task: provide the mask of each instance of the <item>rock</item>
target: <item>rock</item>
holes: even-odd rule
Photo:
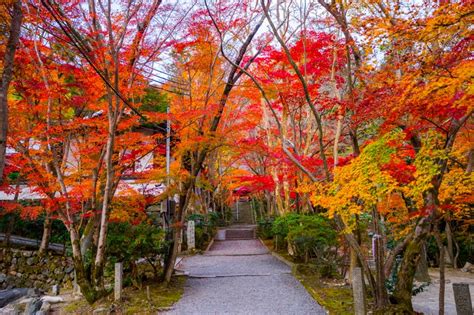
[[[18,272],[17,274],[16,272],[16,277],[22,277],[23,275],[23,274]]]
[[[16,276],[17,272],[13,270],[8,273],[12,276]]]
[[[51,304],[47,302],[42,301],[44,302],[43,303],[40,309],[35,315],[45,315],[49,314],[49,312],[51,308]]]
[[[95,309],[92,314],[95,315],[108,314],[108,309],[106,308],[97,308],[99,309]]]
[[[30,297],[38,297],[41,293],[39,289],[35,288],[29,288],[31,289],[27,289],[27,296]]]
[[[70,274],[74,269],[74,267],[73,266],[69,266],[65,269],[65,273]]]
[[[2,283],[6,281],[7,277],[4,273],[0,273],[0,283]]]
[[[60,296],[44,296],[41,298],[42,302],[52,304],[63,302],[65,300]]]
[[[26,257],[31,257],[33,254],[33,252],[29,251],[25,251],[24,253],[23,251],[23,256]]]
[[[462,269],[460,270],[463,272],[468,272],[473,273],[474,271],[474,265],[468,262],[466,262],[466,263]]]
[[[36,259],[34,258],[36,257],[31,257],[27,259],[26,262],[27,265],[30,266],[34,264]]]
[[[24,288],[20,289],[15,289],[3,291],[0,291],[0,308],[4,307],[4,306],[13,301],[23,296],[27,295],[28,291],[28,289]]]
[[[32,299],[26,306],[26,308],[24,314],[27,315],[35,315],[37,311],[39,311],[41,307],[43,302],[38,298],[34,298],[36,299]]]

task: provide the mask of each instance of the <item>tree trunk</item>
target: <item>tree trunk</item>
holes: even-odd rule
[[[383,309],[389,304],[387,292],[385,285],[384,260],[385,255],[384,254],[383,240],[382,238],[378,213],[375,207],[372,209],[374,236],[374,256],[376,268],[376,282],[375,303],[376,309]]]
[[[393,296],[394,301],[406,312],[413,313],[412,298],[413,281],[416,270],[417,265],[419,261],[420,257],[421,248],[423,243],[423,238],[418,237],[412,240],[408,245],[405,251],[401,265],[398,275],[398,279],[395,290]]]
[[[15,225],[16,217],[14,213],[10,213],[8,216],[8,222],[4,240],[3,245],[4,247],[8,248],[10,247],[10,243],[11,235],[13,231]]]
[[[47,252],[49,248],[49,244],[51,235],[52,225],[52,221],[49,215],[50,214],[46,214],[43,229],[43,233],[41,242],[38,254],[41,256],[47,253]]]
[[[104,159],[106,167],[106,181],[102,203],[102,206],[100,218],[100,226],[98,243],[94,266],[93,281],[96,286],[103,286],[102,276],[105,263],[105,258],[106,238],[108,225],[109,211],[109,203],[113,196],[113,184],[115,172],[113,162],[114,147],[115,143],[116,121],[116,114],[111,104],[112,100],[109,100],[109,109],[108,116],[109,120],[108,135],[106,147],[106,151]]]
[[[454,249],[454,243],[452,230],[450,226],[450,224],[448,220],[446,220],[446,227],[445,231],[447,239],[447,248],[449,257],[449,261],[451,262],[453,266],[451,267],[456,268],[457,268],[457,264],[454,258],[455,258]]]
[[[164,272],[164,281],[170,283],[178,253],[179,247],[179,241],[181,237],[182,228],[186,210],[188,205],[192,190],[193,184],[193,179],[189,180],[191,181],[184,185],[184,193],[180,195],[179,199],[179,203],[175,211],[175,218],[173,230],[173,235],[172,242],[168,256],[165,263]]]
[[[439,291],[439,315],[444,315],[445,305],[445,250],[440,233],[437,228],[434,233],[437,245],[439,249],[439,261],[440,259],[439,266],[440,284]]]
[[[426,250],[426,242],[423,242],[422,246],[421,247],[420,260],[417,266],[417,268],[415,274],[415,279],[421,282],[430,282],[430,277],[428,271],[427,253]]]
[[[13,72],[14,58],[16,47],[19,40],[22,20],[23,16],[21,8],[21,0],[16,0],[13,5],[13,9],[10,27],[10,32],[6,47],[3,65],[3,71],[1,79],[0,94],[0,183],[3,182],[7,142],[8,128],[8,105],[7,101],[8,91]]]
[[[88,278],[86,271],[84,267],[84,262],[82,258],[80,247],[80,239],[78,234],[72,226],[69,226],[68,228],[70,236],[73,255],[73,260],[76,278],[76,282],[79,286],[84,297],[90,305],[101,297],[101,293],[104,293],[96,290]]]

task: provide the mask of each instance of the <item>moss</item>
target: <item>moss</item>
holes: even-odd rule
[[[97,301],[90,306],[84,298],[77,301],[73,301],[69,303],[62,308],[60,313],[81,314],[91,314],[95,309],[104,308],[108,310],[114,308],[118,313],[125,314],[141,314],[156,313],[160,310],[168,308],[177,302],[181,297],[184,291],[184,287],[186,279],[183,277],[174,277],[169,285],[154,282],[146,284],[140,289],[129,287],[123,289],[123,299],[121,303],[115,303],[113,293]],[[147,297],[147,286],[149,287],[150,295],[150,301]]]
[[[285,250],[273,251],[273,240],[263,240],[263,242],[268,249],[275,252],[288,261],[295,263],[292,272],[294,275],[302,284],[313,298],[331,314],[342,314],[342,315],[354,313],[353,306],[353,300],[352,291],[350,287],[346,285],[341,285],[341,281],[334,279],[324,279],[320,277],[318,269],[315,265],[309,264],[296,264],[291,256]]]
[[[294,271],[295,275],[315,300],[329,312],[329,314],[353,314],[353,302],[352,291],[350,286],[327,283],[323,281],[316,272],[309,267],[299,265]]]

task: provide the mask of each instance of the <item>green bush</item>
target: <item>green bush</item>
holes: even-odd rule
[[[337,244],[337,233],[332,225],[330,220],[323,216],[318,214],[307,215],[303,214],[291,213],[286,215],[276,218],[273,223],[271,231],[275,239],[276,248],[281,249],[285,248],[289,245],[293,252],[293,257],[298,261],[302,261],[307,262],[311,260],[315,262],[322,276],[332,276],[336,271],[336,265],[334,261],[335,256],[335,247]]]
[[[286,240],[292,245],[295,250],[295,256],[306,261],[310,258],[314,258],[320,262],[326,260],[331,248],[336,245],[336,231],[331,225],[328,219],[320,215],[301,215],[298,220],[298,224],[289,226],[289,230]]]
[[[265,239],[270,239],[274,237],[274,234],[272,230],[275,219],[274,217],[269,217],[265,218],[261,218],[257,223],[257,233],[260,238]]]
[[[275,249],[285,249],[287,242],[287,236],[291,227],[298,225],[301,215],[296,213],[289,213],[289,214],[282,216],[276,218],[273,223],[272,230],[275,240]]]
[[[187,221],[193,220],[195,223],[195,245],[197,249],[204,250],[215,234],[217,227],[220,218],[218,213],[214,212],[211,212],[205,215],[203,214],[191,214],[187,216]]]
[[[166,253],[169,244],[165,240],[165,232],[157,226],[144,223],[137,225],[133,225],[129,223],[109,223],[107,239],[107,256],[109,260],[111,269],[114,262],[123,262],[126,275],[128,275],[135,286],[140,287],[142,282],[147,276],[147,268],[141,268],[142,264],[138,264],[141,261],[149,265],[155,278],[159,277],[160,257]]]

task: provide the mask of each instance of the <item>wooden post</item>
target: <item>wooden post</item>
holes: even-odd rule
[[[114,291],[114,295],[115,301],[121,301],[122,297],[122,293],[123,275],[123,265],[120,261],[120,263],[115,263],[115,272]]]
[[[366,313],[366,307],[364,290],[364,286],[362,269],[360,267],[356,267],[353,269],[352,282],[352,286],[354,302],[354,307],[355,315],[365,315]]]

